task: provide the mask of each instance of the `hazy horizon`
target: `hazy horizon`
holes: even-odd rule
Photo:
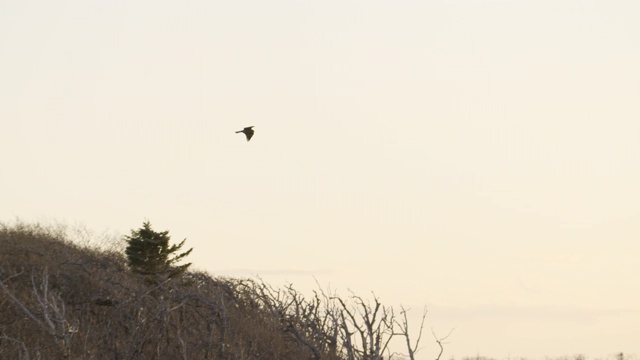
[[[4,155],[0,175],[0,221],[57,221],[125,234],[146,220],[195,249],[189,257],[195,267],[222,276],[260,276],[275,285],[291,282],[305,290],[317,282],[345,294],[349,288],[364,296],[373,292],[387,305],[405,304],[418,318],[424,305],[429,309],[420,359],[438,352],[429,330],[444,334],[455,328],[443,356],[536,357],[584,354],[591,358],[638,352],[638,328],[640,321],[640,186],[640,106],[640,3],[631,1],[567,1],[500,0],[314,1],[310,0],[240,1],[0,1],[0,149]],[[234,131],[255,125],[252,141]]]

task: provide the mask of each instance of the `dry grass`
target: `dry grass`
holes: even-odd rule
[[[181,278],[165,282],[159,285],[145,281],[144,277],[129,270],[121,246],[89,246],[88,232],[82,232],[82,242],[68,240],[69,229],[58,226],[44,227],[19,223],[11,226],[0,225],[0,359],[269,359],[288,360],[318,359],[329,360],[348,359],[359,360],[411,358],[418,347],[421,332],[407,344],[408,357],[393,353],[385,346],[392,336],[409,337],[406,316],[397,318],[392,308],[383,306],[376,297],[372,303],[353,294],[346,299],[319,291],[310,299],[306,299],[293,288],[275,289],[262,282],[243,279],[214,278],[203,272],[188,272]],[[637,360],[637,356],[619,353],[605,360]],[[584,355],[575,355],[551,360],[586,360]],[[462,360],[491,360],[477,355]]]
[[[311,359],[317,357],[311,348],[319,349],[322,359],[340,359],[334,348],[332,352],[321,337],[307,337],[304,344],[286,329],[296,320],[289,314],[274,315],[256,293],[256,283],[246,280],[213,278],[205,273],[189,273],[180,279],[154,286],[129,270],[121,253],[74,245],[61,232],[37,226],[19,224],[0,227],[0,359],[287,359]]]

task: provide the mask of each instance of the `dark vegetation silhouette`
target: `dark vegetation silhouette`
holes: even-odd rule
[[[169,246],[170,237],[168,231],[157,232],[153,230],[149,221],[145,221],[140,229],[131,231],[131,235],[124,238],[127,243],[125,252],[130,267],[134,271],[144,275],[150,280],[159,281],[174,277],[183,274],[192,263],[177,265],[177,263],[190,254],[193,248],[182,253],[178,253],[185,243],[186,239],[176,245]]]
[[[121,243],[111,249],[83,246],[71,241],[66,233],[47,227],[19,223],[9,226],[0,224],[0,359],[273,359],[288,360],[319,359],[372,360],[412,358],[419,348],[425,314],[417,336],[410,339],[405,309],[396,316],[392,307],[384,306],[375,296],[368,300],[354,294],[344,298],[318,289],[309,299],[290,286],[278,290],[260,280],[213,277],[203,272],[187,270],[188,264],[178,268],[172,260],[183,259],[188,253],[176,253],[184,242],[174,247],[168,246],[168,232],[154,232],[148,222],[127,237],[129,247],[133,240],[157,239],[167,257],[152,258],[159,263],[149,268],[138,262],[140,251],[130,251],[124,256]],[[401,356],[389,349],[392,338],[400,338],[406,356]],[[148,281],[147,276],[159,269],[161,274],[174,274],[153,282]],[[435,339],[441,347],[444,339]]]

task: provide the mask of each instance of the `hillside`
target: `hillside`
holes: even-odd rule
[[[392,309],[381,305],[376,298],[372,304],[355,295],[346,300],[319,292],[311,299],[306,299],[291,287],[279,290],[261,282],[245,279],[215,278],[200,272],[189,272],[180,278],[154,285],[128,269],[125,257],[119,252],[80,246],[69,241],[65,235],[36,225],[17,225],[0,227],[0,359],[323,359],[376,359],[379,353],[390,357],[389,338],[408,335],[406,319],[395,319]]]
[[[127,269],[125,258],[120,254],[79,247],[36,226],[19,226],[0,230],[0,358],[89,359],[303,359],[315,357],[314,351],[319,351],[323,359],[337,359],[319,339],[305,338],[300,341],[255,296],[253,282],[229,279],[215,279],[203,273],[190,273],[179,281],[172,281],[159,285],[152,285]]]

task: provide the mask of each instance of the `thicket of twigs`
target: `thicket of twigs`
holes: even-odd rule
[[[414,358],[423,331],[410,338],[405,309],[397,314],[374,298],[367,300],[355,295],[344,298],[318,290],[311,298],[306,298],[293,288],[274,289],[263,282],[249,279],[214,278],[203,272],[189,272],[180,278],[153,284],[128,269],[125,257],[118,251],[107,251],[75,244],[66,239],[64,234],[34,225],[0,226],[0,359],[335,359],[365,359]],[[389,345],[390,339],[399,337],[406,343],[401,356],[392,352]],[[442,351],[442,342],[435,340]]]

